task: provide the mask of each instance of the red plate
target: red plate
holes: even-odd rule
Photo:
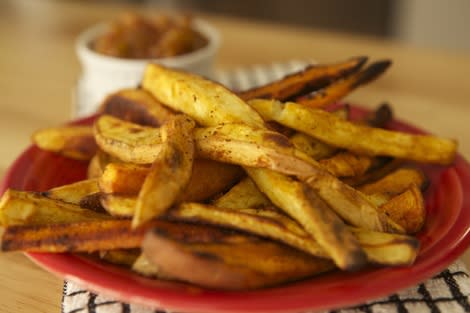
[[[298,312],[309,309],[313,310],[330,309],[352,305],[383,296],[418,283],[441,271],[462,254],[470,244],[469,228],[470,222],[470,165],[459,155],[452,167],[424,166],[424,170],[431,180],[431,186],[426,195],[426,204],[428,215],[425,227],[418,235],[423,247],[414,265],[410,267],[388,268],[374,268],[354,273],[331,273],[276,288],[245,292],[229,292],[209,290],[193,287],[180,283],[173,283],[147,279],[117,267],[69,254],[29,253],[29,257],[46,269],[65,278],[76,282],[96,292],[127,302],[131,302],[175,311],[192,312]],[[87,163],[69,160],[48,152],[42,151],[35,147],[29,147],[14,163],[7,174],[0,188],[0,194],[8,187],[27,190],[45,190],[52,187],[85,178]],[[414,127],[398,122],[394,122],[389,126],[393,129],[415,133],[423,133]],[[355,108],[352,113],[356,116],[363,114],[363,110]],[[93,117],[75,122],[87,124],[92,122]]]

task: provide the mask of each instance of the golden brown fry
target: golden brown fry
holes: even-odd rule
[[[0,225],[4,226],[15,225],[44,225],[82,221],[108,219],[109,215],[101,214],[87,209],[81,208],[78,204],[67,203],[59,200],[47,198],[39,193],[27,192],[19,191],[8,189],[3,195],[0,201]]]
[[[131,196],[127,196],[111,194],[100,194],[100,202],[104,209],[111,215],[117,217],[133,217],[135,212],[137,199],[136,195]]]
[[[195,132],[196,147],[198,155],[219,161],[247,166],[267,168],[290,175],[306,174],[307,175],[316,171],[308,157],[293,147],[288,138],[276,132],[262,129],[257,129],[241,124],[226,124],[217,126],[197,129]]]
[[[16,251],[61,252],[91,252],[107,250],[139,248],[146,232],[152,229],[157,229],[163,232],[174,234],[182,238],[190,238],[194,240],[206,240],[222,242],[231,232],[224,230],[210,228],[199,225],[153,220],[136,229],[131,228],[131,219],[95,220],[75,222],[71,221],[60,224],[26,225],[13,225],[6,227],[1,242],[2,251]]]
[[[185,203],[170,211],[170,218],[179,221],[197,222],[232,228],[280,241],[307,253],[324,258],[331,258],[322,247],[298,224],[287,216],[273,210],[264,208],[256,209],[243,208],[239,207],[233,209],[223,208],[194,203]],[[357,239],[366,253],[368,261],[382,265],[408,265],[413,262],[418,252],[419,243],[417,239],[404,235],[374,232],[356,228],[349,228]]]
[[[304,133],[298,132],[290,136],[290,141],[295,147],[297,149],[303,152],[311,158],[315,160],[320,160],[325,158],[332,157],[338,150],[338,148],[325,143],[318,140]],[[349,106],[345,105],[340,109],[331,112],[340,118],[344,119],[348,119],[349,113]]]
[[[93,132],[91,127],[87,126],[61,126],[63,127],[48,128],[37,131],[33,133],[32,138],[33,143],[37,145],[40,148],[44,150],[55,152],[63,156],[79,160],[90,160],[95,154],[97,150],[97,146],[93,137]]]
[[[123,161],[128,162],[142,164],[148,164],[152,163],[160,152],[162,147],[162,143],[161,132],[159,128],[146,127],[133,123],[124,121],[108,115],[103,115],[98,118],[94,125],[94,133],[96,142],[101,149],[107,153]]]
[[[133,271],[141,275],[148,277],[157,278],[157,277],[164,278],[159,272],[158,268],[156,265],[149,261],[147,257],[142,253],[141,253],[132,265],[132,271]],[[168,277],[169,280],[172,277]]]
[[[294,148],[287,138],[279,133],[264,129],[258,129],[242,124],[226,124],[218,126],[196,129],[194,135],[197,155],[202,158],[208,158],[219,161],[256,167],[265,167],[288,174],[313,174],[315,167],[308,156]],[[143,164],[152,163],[161,151],[162,147],[161,130],[142,126],[123,121],[109,116],[101,116],[95,124],[97,142],[102,149],[124,161]]]
[[[98,183],[97,179],[89,179],[87,180],[79,181],[75,183],[60,186],[41,193],[41,195],[51,199],[60,200],[69,203],[80,205],[81,200],[85,197],[92,194],[99,192]]]
[[[337,177],[352,177],[362,175],[374,165],[375,161],[374,159],[368,156],[358,155],[354,153],[348,151],[344,151],[338,153],[331,157],[320,160],[319,163],[329,172],[333,175]]]
[[[221,85],[193,74],[183,72],[166,68],[160,65],[150,63],[146,68],[142,84],[143,88],[151,93],[155,98],[176,111],[180,111],[188,115],[192,118],[199,124],[205,126],[212,126],[229,123],[243,123],[253,127],[264,128],[264,122],[262,118],[239,97]]]
[[[426,210],[422,193],[416,184],[412,184],[402,193],[395,196],[378,208],[383,211],[394,221],[403,227],[408,234],[413,234],[418,232],[423,227],[426,216]]]
[[[242,99],[247,100],[258,98],[285,100],[295,96],[308,93],[324,87],[334,81],[355,72],[361,68],[363,64],[367,61],[367,57],[360,56],[336,64],[320,65],[311,65],[301,71],[288,75],[281,79],[271,83],[237,93]]]
[[[143,184],[146,177],[150,171],[150,167],[145,165],[141,165],[129,163],[109,163],[106,167],[103,173],[99,179],[99,188],[101,192],[109,194],[113,193],[121,195],[134,195],[138,194]]]
[[[413,237],[405,235],[384,233],[369,231],[355,228],[351,228],[351,230],[367,254],[369,262],[381,265],[397,266],[412,265],[417,256],[419,251],[419,240]]]
[[[181,201],[204,201],[227,190],[237,182],[244,174],[243,170],[240,167],[233,165],[205,159],[195,159],[191,177],[187,187],[183,193]]]
[[[213,202],[213,205],[217,207],[232,209],[250,208],[254,208],[265,207],[271,205],[271,203],[268,198],[265,197],[250,178],[246,177],[236,185],[231,188],[230,190],[220,197]]]
[[[402,168],[399,168],[378,180],[358,187],[358,190],[366,194],[372,195],[373,194],[386,194],[392,196],[396,195],[403,192],[410,186],[414,184],[420,188],[423,188],[426,184],[426,178],[421,170],[411,167],[406,167]]]
[[[354,177],[344,178],[341,180],[351,186],[355,187],[363,185],[372,182],[376,181],[387,175],[402,166],[405,161],[402,159],[393,159],[385,157],[380,158],[376,158],[378,164],[374,168],[362,175]]]
[[[250,105],[254,108],[267,120],[273,120],[281,124],[298,130],[331,145],[347,149],[360,154],[390,156],[422,162],[447,165],[453,162],[456,154],[457,145],[455,140],[446,139],[428,135],[416,135],[366,126],[343,120],[324,110],[309,108],[303,105],[291,102],[285,103],[277,101],[259,99],[250,101]]]
[[[163,105],[158,101],[149,93],[142,89],[123,89],[108,96],[101,105],[98,112],[116,117],[120,119],[142,125],[157,127],[162,125],[172,117],[175,113],[171,110]]]
[[[101,167],[98,153],[96,153],[91,159],[88,166],[87,171],[87,178],[89,179],[93,179],[98,178],[103,174],[103,170]]]
[[[382,74],[391,64],[391,60],[384,60],[375,62],[359,72],[354,73],[349,76],[309,95],[300,97],[295,99],[295,102],[313,108],[321,108],[334,103],[344,97],[355,89],[368,83],[374,80]]]
[[[15,251],[19,250],[26,251],[49,252],[92,252],[105,250],[138,248],[146,231],[155,226],[153,222],[138,229],[131,230],[131,220],[91,220],[87,221],[57,224],[29,225],[16,225],[7,227],[3,235],[1,245],[3,251]]]
[[[235,210],[226,208],[212,206],[196,203],[184,203],[169,211],[168,218],[179,221],[209,223],[217,226],[233,228],[279,241],[299,249],[314,256],[328,258],[328,254],[325,251],[316,241],[312,240],[310,235],[303,231],[293,220],[274,211],[249,209],[239,209]],[[275,218],[271,217],[275,214]]]
[[[223,243],[211,242],[197,243],[174,237],[172,233],[154,231],[147,234],[143,243],[143,251],[148,260],[156,265],[160,275],[210,288],[235,290],[267,287],[308,277],[333,269],[334,265],[328,260],[314,258],[299,251],[277,243],[242,235],[237,235]]]
[[[191,176],[195,151],[194,145],[193,130],[195,126],[195,122],[189,117],[182,115],[177,115],[162,126],[161,131],[163,146],[161,151],[147,175],[137,198],[136,208],[132,223],[133,227],[139,226],[151,219],[161,215],[174,204],[177,199],[181,197],[190,180]]]
[[[258,187],[276,206],[280,208],[305,228],[306,231],[325,249],[335,262],[337,266],[343,269],[356,269],[364,265],[366,257],[355,238],[347,229],[343,222],[328,206],[325,202],[321,199],[309,188],[303,184],[291,178],[269,170],[262,170],[254,168],[247,168],[246,171]]]

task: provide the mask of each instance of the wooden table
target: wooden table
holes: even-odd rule
[[[399,117],[443,136],[459,139],[461,153],[470,159],[470,141],[465,139],[470,130],[469,80],[470,72],[470,56],[410,47],[395,42],[313,30],[214,16],[205,17],[219,28],[223,36],[223,44],[217,62],[219,68],[229,68],[244,65],[289,60],[293,58],[314,59],[320,62],[332,62],[356,55],[367,55],[374,59],[381,58],[392,58],[395,64],[384,77],[347,97],[351,101],[373,107],[385,99],[391,103]],[[1,1],[0,9],[0,178],[16,157],[29,143],[29,137],[33,130],[43,127],[62,123],[70,118],[72,91],[81,71],[74,51],[74,40],[81,30],[99,21],[111,19],[128,7],[92,3],[47,1]],[[62,281],[37,267],[20,253],[0,255],[0,300],[3,312],[59,312]]]

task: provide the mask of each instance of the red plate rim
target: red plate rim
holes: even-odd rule
[[[70,254],[26,253],[34,262],[51,272],[82,285],[91,290],[123,301],[175,311],[192,312],[280,312],[299,312],[303,310],[322,310],[348,306],[381,297],[421,282],[444,269],[461,255],[470,245],[470,166],[459,154],[453,165],[442,172],[439,181],[439,195],[448,197],[452,200],[449,206],[453,211],[444,229],[420,255],[412,267],[376,268],[356,273],[331,273],[303,281],[269,289],[241,292],[231,292],[201,289],[183,284],[163,282],[140,277],[125,270]],[[31,146],[22,153],[9,169],[0,187],[0,195],[10,186],[13,179],[20,172],[25,175],[24,171],[20,171],[36,148]],[[393,122],[391,127],[397,129],[418,133],[424,132],[402,122]],[[74,121],[81,124],[91,123],[94,116]],[[354,108],[355,114],[364,114],[364,109]]]

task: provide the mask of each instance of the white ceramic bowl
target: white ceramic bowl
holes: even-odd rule
[[[221,43],[220,34],[211,24],[196,18],[193,22],[193,27],[208,39],[208,44],[202,48],[190,53],[174,57],[155,59],[128,59],[109,56],[98,53],[91,48],[91,42],[96,38],[106,32],[110,25],[107,23],[98,24],[89,28],[79,35],[76,42],[76,52],[82,67],[82,73],[76,90],[77,94],[74,111],[76,115],[84,115],[94,112],[102,100],[109,94],[119,89],[133,87],[137,86],[141,81],[145,67],[150,62],[162,64],[166,66],[182,69],[202,75],[210,78],[213,73],[213,64]]]

